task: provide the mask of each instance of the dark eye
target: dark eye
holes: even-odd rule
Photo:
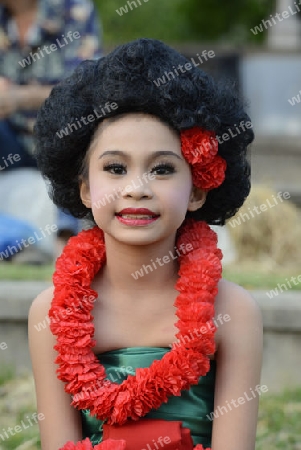
[[[173,165],[164,163],[166,164],[159,164],[156,166],[152,168],[151,172],[154,173],[154,172],[158,175],[165,175],[170,174],[175,172],[175,168]]]
[[[126,167],[123,165],[118,163],[114,163],[112,164],[108,164],[103,167],[103,170],[106,171],[110,172],[110,173],[118,175],[122,175],[126,173]]]

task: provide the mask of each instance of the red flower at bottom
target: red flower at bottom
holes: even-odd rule
[[[62,447],[58,450],[114,450],[125,450],[126,448],[126,441],[124,440],[118,440],[108,439],[93,447],[91,442],[89,438],[87,438],[84,440],[76,443],[76,444],[70,441],[69,441]]]
[[[198,445],[194,447],[194,450],[211,450],[211,448],[207,448],[205,449],[202,444],[196,444]]]
[[[126,450],[126,440],[121,440],[107,439],[99,444],[93,447],[91,442],[88,437],[86,439],[75,444],[75,443],[69,441],[62,447],[58,450],[116,450]],[[197,444],[193,450],[212,450],[209,448],[204,448],[202,444]]]

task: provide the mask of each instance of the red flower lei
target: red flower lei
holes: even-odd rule
[[[130,376],[119,385],[107,379],[105,369],[91,349],[95,346],[93,318],[92,314],[93,302],[86,300],[97,297],[97,293],[90,288],[93,278],[104,264],[106,257],[103,231],[97,227],[83,232],[70,239],[62,254],[58,259],[53,279],[55,288],[53,301],[49,312],[51,332],[58,337],[54,348],[59,352],[55,362],[60,365],[57,371],[59,379],[66,382],[65,391],[73,396],[72,405],[79,409],[87,409],[100,420],[106,420],[108,424],[124,424],[128,419],[137,420],[145,415],[152,409],[156,409],[172,395],[180,396],[182,389],[188,389],[208,372],[210,364],[208,355],[215,352],[214,334],[216,329],[213,322],[214,312],[214,300],[217,293],[217,285],[221,275],[221,263],[222,253],[217,247],[217,238],[215,232],[204,222],[198,222],[188,219],[179,230],[176,246],[191,244],[193,251],[179,256],[180,267],[179,272],[180,277],[174,287],[180,292],[174,304],[177,308],[176,314],[179,319],[175,325],[180,329],[176,336],[180,342],[175,342],[169,352],[165,354],[161,360],[155,360],[149,368],[138,368],[134,376]],[[200,328],[209,324],[202,338],[192,336],[191,329]],[[63,449],[80,448],[86,449],[90,447],[67,447],[68,443]],[[196,449],[201,450],[203,446],[197,445]],[[64,320],[67,314],[69,320]]]

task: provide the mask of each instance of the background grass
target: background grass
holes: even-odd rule
[[[286,450],[301,450],[301,386],[298,390],[286,391],[278,395],[273,395],[263,394],[260,400],[257,433],[257,441],[256,450],[273,450],[277,449]]]
[[[37,266],[39,265],[20,265],[6,262],[4,263],[0,263],[0,280],[6,280],[29,281],[33,280],[42,281],[51,281],[54,268],[53,264]]]

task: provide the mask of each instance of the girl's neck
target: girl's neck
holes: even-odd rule
[[[102,281],[113,291],[126,291],[129,293],[134,292],[140,289],[147,290],[163,290],[174,285],[178,277],[178,270],[179,266],[178,257],[175,249],[174,238],[149,245],[131,245],[123,244],[105,235],[106,254],[107,258],[106,264],[102,273]]]

